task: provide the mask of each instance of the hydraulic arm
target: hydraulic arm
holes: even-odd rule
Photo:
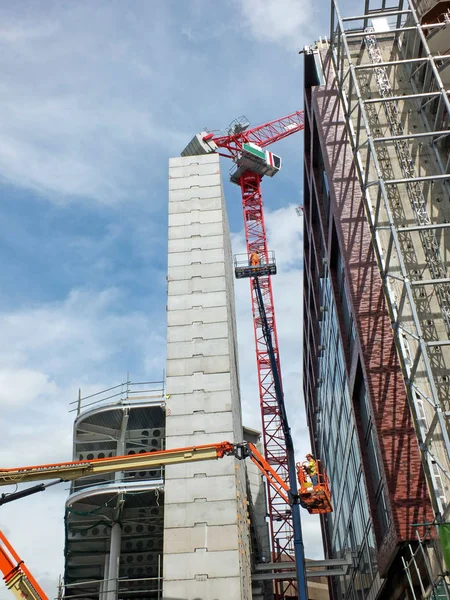
[[[297,475],[294,446],[288,421],[279,371],[272,342],[272,333],[268,323],[263,297],[260,286],[258,277],[254,277],[253,281],[261,322],[261,326],[266,344],[273,376],[275,393],[279,410],[282,429],[283,429],[288,463],[288,479],[292,493],[296,490],[297,482]],[[296,565],[298,590],[300,598],[306,597],[306,577],[304,547],[302,534],[300,513],[298,505],[292,505],[292,512],[294,551],[294,556]]]
[[[15,596],[19,600],[29,599],[34,600],[48,600],[47,596],[27,568],[10,544],[3,533],[0,530],[0,570],[3,574],[3,578],[7,586]]]
[[[298,494],[292,494],[290,488],[270,465],[253,444],[249,443],[243,443],[235,444],[225,441],[219,443],[131,455],[97,459],[20,467],[9,469],[0,469],[0,486],[30,482],[53,478],[59,478],[56,483],[90,476],[101,473],[111,473],[121,471],[140,470],[158,466],[219,459],[225,456],[233,456],[239,459],[250,458],[261,471],[269,483],[278,493],[282,494],[286,502],[292,505]],[[44,490],[45,486],[38,485],[21,492],[16,492],[11,494],[15,499]],[[2,499],[8,499],[9,495],[3,495]]]
[[[107,458],[31,466],[21,467],[10,469],[0,469],[0,486],[58,478],[62,481],[76,480],[80,478],[97,474],[139,470],[156,466],[163,466],[167,464],[217,459],[234,452],[234,445],[228,442],[223,442],[218,444],[202,445],[185,448]]]
[[[251,458],[267,479],[269,485],[289,503],[294,503],[297,493],[294,497],[289,488],[252,443],[233,444],[225,441],[221,443],[139,454],[108,458],[30,466],[0,470],[0,486],[37,481],[45,479],[58,478],[55,483],[76,479],[101,473],[135,470],[178,463],[214,460],[228,456],[233,456],[239,459]],[[13,548],[0,530],[0,570],[3,574],[6,585],[18,599],[49,600]],[[37,485],[25,490],[2,496],[3,503],[42,491],[49,486]]]

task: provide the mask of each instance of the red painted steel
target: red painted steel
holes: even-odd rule
[[[285,482],[289,482],[287,450],[267,347],[263,333],[256,294],[251,279],[250,282],[259,387],[260,404],[262,419],[264,450],[267,461]],[[263,148],[302,130],[304,126],[304,111],[297,111],[286,116],[234,134],[216,137],[210,133],[204,138],[212,139],[221,150],[220,154],[233,160],[237,159],[244,143],[253,143]],[[262,176],[247,170],[241,177],[239,181],[241,189],[247,250],[249,254],[255,250],[268,260],[268,252],[262,199],[260,187]],[[273,488],[268,485],[268,509],[273,561],[294,561],[294,533],[290,507],[282,496]],[[269,326],[272,330],[273,345],[281,381],[281,375],[274,304],[270,276],[260,276],[259,281]],[[275,600],[283,600],[298,595],[296,583],[292,580],[282,581],[274,580]]]
[[[215,137],[209,134],[203,139],[213,139],[217,146],[228,151],[228,154],[220,153],[224,156],[234,159],[242,148],[242,143],[253,143],[263,148],[289,136],[303,129],[304,127],[304,111],[297,111],[286,116],[263,124],[232,135],[221,136]]]
[[[266,460],[283,481],[289,482],[287,451],[267,345],[264,337],[257,298],[252,279],[250,283],[259,386],[260,405],[263,428],[263,439]],[[268,254],[262,197],[260,187],[262,177],[249,171],[240,178],[247,250],[249,254],[254,251],[268,259]],[[293,525],[290,508],[284,496],[268,485],[269,522],[272,545],[272,561],[294,561]],[[273,347],[281,380],[276,322],[271,280],[270,276],[259,277],[268,324],[272,331]],[[293,580],[283,581],[274,581],[276,599],[282,599],[293,596],[297,597],[296,585]]]

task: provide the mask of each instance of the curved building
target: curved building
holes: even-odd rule
[[[163,541],[163,523],[164,501],[162,468],[147,471],[123,472],[93,476],[72,483],[71,493],[66,502],[65,527],[65,598],[103,599],[128,598],[161,598],[161,557]],[[156,451],[164,448],[165,428],[164,393],[162,384],[134,384],[129,382],[78,401],[78,413],[74,425],[73,460],[82,460]]]

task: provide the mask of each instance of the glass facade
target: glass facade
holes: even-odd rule
[[[380,586],[376,557],[376,540],[370,515],[367,493],[364,482],[355,416],[350,395],[340,330],[329,271],[325,269],[323,275],[319,280],[320,296],[323,316],[319,324],[319,340],[322,350],[318,362],[318,378],[315,434],[317,438],[316,447],[330,478],[334,512],[326,516],[326,525],[330,555],[336,558],[351,554],[356,568],[350,569],[345,577],[334,578],[334,592],[337,598],[344,600],[366,600],[375,596]],[[365,426],[368,448],[373,444],[371,419],[366,419]],[[377,488],[380,510],[385,519],[384,490]],[[366,398],[364,386],[360,385],[359,403],[364,403]],[[374,479],[377,472],[374,464]],[[352,326],[350,332],[355,332]]]

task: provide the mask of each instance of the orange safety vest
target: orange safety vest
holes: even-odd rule
[[[260,260],[259,256],[257,252],[252,252],[250,256],[250,260],[251,266],[257,266],[260,264]]]

